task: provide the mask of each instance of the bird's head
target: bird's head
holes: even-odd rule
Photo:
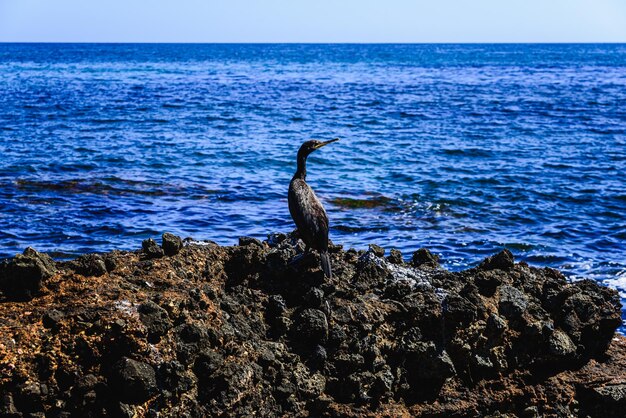
[[[310,140],[303,143],[300,148],[298,154],[304,157],[308,156],[312,152],[324,146],[339,140],[339,138],[336,138],[326,141]]]

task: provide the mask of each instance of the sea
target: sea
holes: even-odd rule
[[[30,246],[63,260],[85,253],[139,248],[145,238],[159,239],[163,231],[231,246],[243,235],[265,239],[269,233],[294,230],[287,206],[287,190],[300,144],[308,139],[341,139],[309,156],[308,181],[327,208],[332,242],[364,250],[372,243],[401,250],[406,258],[423,246],[440,255],[445,268],[456,270],[470,267],[505,247],[511,250],[518,261],[561,269],[572,281],[587,277],[619,290],[626,305],[626,44],[0,44],[0,258],[10,257]]]

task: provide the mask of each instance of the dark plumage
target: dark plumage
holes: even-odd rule
[[[306,159],[310,153],[330,143],[337,141],[338,138],[324,142],[313,140],[303,143],[298,152],[297,159],[297,170],[290,183],[288,195],[289,209],[292,217],[297,227],[300,237],[306,245],[306,253],[312,248],[320,253],[322,268],[327,277],[332,278],[332,272],[328,251],[328,234],[329,228],[327,215],[321,203],[306,181]]]

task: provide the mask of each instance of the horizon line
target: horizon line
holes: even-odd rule
[[[160,44],[183,45],[187,44],[192,45],[447,45],[555,45],[573,45],[596,44],[619,45],[626,45],[626,41],[542,41],[538,42],[520,41],[491,41],[487,42],[465,41],[444,41],[422,42],[395,42],[391,41],[369,42],[310,42],[284,41],[276,42],[254,41],[237,42],[203,41],[184,41],[180,42],[176,41],[4,41],[0,40],[0,44],[104,44]]]

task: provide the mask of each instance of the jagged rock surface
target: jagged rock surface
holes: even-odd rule
[[[569,284],[559,272],[515,263],[508,250],[487,259],[477,268],[455,273],[438,268],[438,258],[422,249],[406,264],[397,250],[384,259],[384,250],[376,245],[360,252],[331,245],[333,280],[324,277],[315,254],[290,262],[302,250],[291,236],[275,233],[265,242],[244,237],[236,247],[223,247],[210,243],[189,243],[181,249],[177,237],[164,237],[164,251],[148,240],[140,251],[85,256],[71,262],[55,263],[32,250],[0,265],[0,416],[153,416],[156,411],[162,416],[384,416],[569,415],[612,416],[625,410],[626,342],[613,336],[621,320],[618,293],[588,280]]]

